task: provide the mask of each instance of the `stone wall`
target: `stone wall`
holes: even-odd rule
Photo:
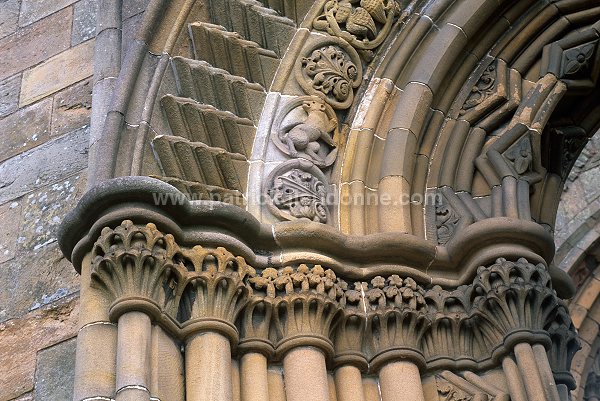
[[[56,241],[56,230],[66,212],[72,209],[85,190],[92,97],[96,27],[95,21],[100,0],[0,0],[0,285],[0,396],[0,401],[17,400],[42,400],[63,401],[71,399],[77,326],[79,279],[72,266],[61,254]],[[147,1],[125,0],[124,5],[124,41],[128,42],[135,27],[140,21]]]

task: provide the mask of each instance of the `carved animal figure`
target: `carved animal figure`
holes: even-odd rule
[[[326,112],[326,107],[323,103],[311,100],[303,103],[302,106],[308,117],[301,123],[295,126],[281,137],[282,140],[287,146],[292,157],[297,157],[300,151],[312,158],[316,165],[321,166],[325,164],[325,159],[318,154],[321,147],[319,140],[323,140],[328,145],[335,147],[335,143],[329,133],[334,129],[337,123],[336,119],[330,119]]]

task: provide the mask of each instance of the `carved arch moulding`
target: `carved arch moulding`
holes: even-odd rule
[[[598,76],[600,69],[600,8],[591,0],[524,1],[284,0],[151,0],[136,40],[122,61],[100,67],[98,81],[115,87],[95,89],[100,116],[92,124],[89,190],[62,225],[60,248],[83,276],[83,334],[114,339],[116,364],[122,367],[114,382],[91,388],[85,378],[95,368],[84,364],[76,386],[82,399],[140,392],[161,399],[179,399],[157,393],[173,391],[191,399],[234,400],[234,371],[244,377],[244,356],[265,367],[252,378],[267,380],[267,366],[282,366],[287,400],[305,383],[293,373],[303,367],[316,377],[315,400],[325,400],[328,372],[346,372],[348,380],[375,380],[381,400],[396,400],[398,371],[414,378],[406,393],[410,400],[566,400],[575,382],[568,369],[578,344],[565,302],[575,291],[569,275],[554,265],[553,227],[559,196],[572,165],[589,137],[600,128]],[[138,358],[157,344],[171,352],[178,391],[151,380],[155,368],[137,371],[122,358]],[[128,338],[127,329],[146,334]],[[101,81],[111,70],[117,79]],[[536,374],[519,377],[531,367]]]

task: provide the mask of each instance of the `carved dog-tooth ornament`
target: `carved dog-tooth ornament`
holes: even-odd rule
[[[400,11],[398,4],[395,0],[330,0],[324,4],[322,12],[313,23],[313,27],[318,30],[325,31],[332,35],[342,38],[354,47],[360,50],[371,50],[381,45],[389,33],[394,22]]]
[[[338,120],[332,108],[317,97],[304,96],[296,99],[290,103],[282,110],[274,124],[272,139],[277,148],[287,155],[293,158],[305,158],[321,168],[328,167],[334,162],[337,155]]]
[[[283,164],[272,172],[266,182],[265,190],[267,202],[267,206],[272,214],[284,220],[295,220],[301,218],[305,218],[316,222],[325,223],[329,220],[329,212],[327,204],[327,180],[324,174],[310,161],[302,159],[295,159]]]
[[[346,109],[353,103],[354,91],[362,82],[362,66],[358,53],[347,42],[334,38],[319,42],[316,46],[308,48],[304,56],[298,58],[295,70],[297,81],[306,93],[316,95],[322,98],[335,109]]]

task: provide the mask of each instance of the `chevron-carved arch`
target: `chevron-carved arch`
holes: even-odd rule
[[[536,2],[481,1],[475,5],[471,2],[433,2],[408,18],[403,29],[390,46],[378,70],[360,109],[365,110],[352,124],[340,186],[350,197],[370,193],[398,197],[401,192],[420,195],[429,192],[441,192],[446,201],[436,209],[416,203],[374,208],[350,206],[340,208],[342,231],[357,234],[402,230],[444,244],[449,238],[437,238],[436,229],[448,233],[448,224],[461,227],[485,219],[502,216],[535,221],[551,230],[563,182],[582,145],[599,127],[597,96],[599,9],[590,1],[560,1],[543,4]],[[462,217],[450,219],[452,212]]]

